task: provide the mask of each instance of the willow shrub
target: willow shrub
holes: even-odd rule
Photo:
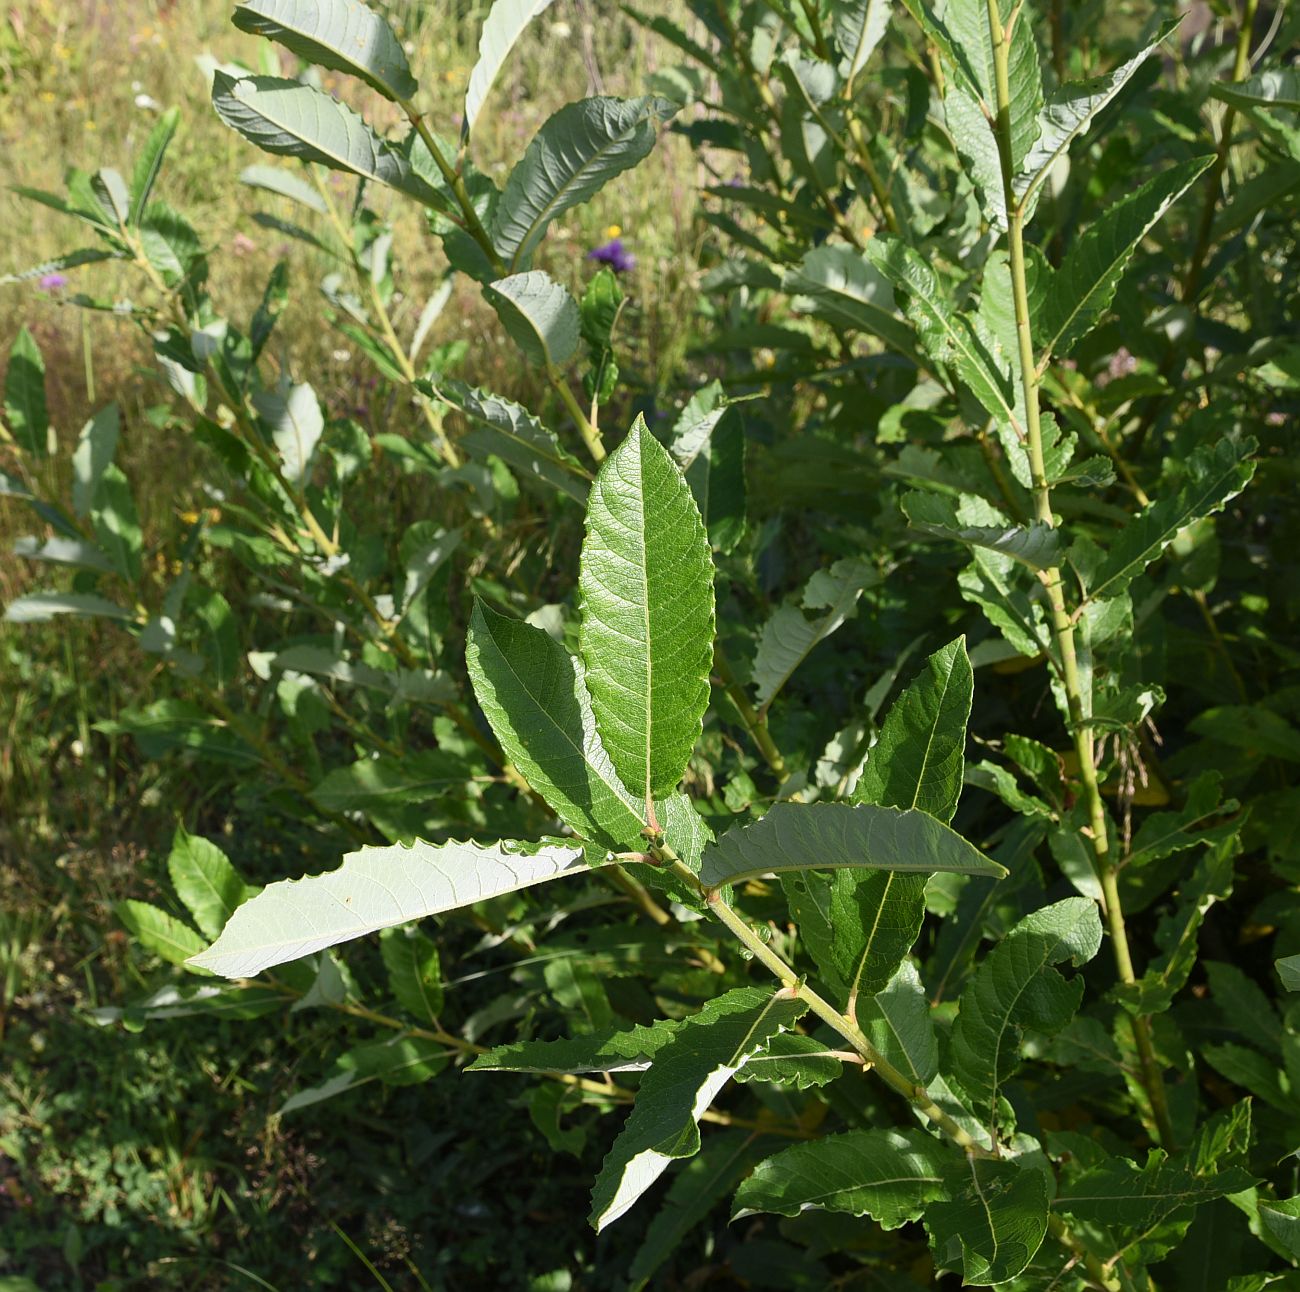
[[[499,187],[472,164],[474,125],[513,42],[544,4],[498,0],[486,22],[457,143],[434,132],[396,36],[351,0],[249,0],[234,22],[393,100],[411,126],[394,142],[309,83],[217,70],[215,110],[256,147],[303,163],[246,173],[333,226],[335,320],[416,408],[424,426],[374,437],[442,490],[474,491],[459,531],[423,519],[402,534],[348,516],[368,478],[369,438],[260,360],[281,299],[278,283],[243,330],[215,314],[198,234],[149,194],[173,125],[165,119],[128,185],[113,171],[73,175],[67,200],[33,194],[94,228],[98,244],[42,272],[109,257],[133,259],[157,287],[157,307],[131,306],[230,488],[220,524],[197,523],[186,551],[228,550],[264,588],[256,622],[184,571],[156,607],[137,594],[142,547],[109,411],[89,423],[72,455],[72,510],[38,493],[47,438],[36,349],[22,336],[9,365],[6,406],[20,470],[5,487],[34,506],[49,532],[24,542],[26,555],[80,566],[71,591],[33,593],[8,608],[11,621],[69,613],[112,617],[193,686],[107,726],[277,778],[278,809],[360,845],[328,873],[251,889],[215,844],[179,833],[171,873],[194,925],[139,902],[121,912],[142,943],[194,974],[127,1008],[131,1020],[209,1009],[257,1014],[310,1003],[372,1020],[375,1040],[343,1053],[285,1112],[370,1081],[415,1082],[456,1067],[538,1074],[532,1115],[560,1152],[577,1126],[609,1139],[589,1218],[601,1230],[675,1171],[627,1280],[642,1287],[721,1206],[771,1261],[800,1247],[811,1279],[928,1287],[938,1278],[1023,1288],[1268,1287],[1298,1258],[1296,1016],[1285,995],[1299,951],[1294,616],[1285,431],[1297,383],[1294,193],[1300,181],[1296,76],[1271,54],[1294,43],[1295,18],[1245,19],[1220,46],[1143,7],[917,0],[691,1],[688,24],[637,15],[685,55],[637,100],[585,99],[552,116]],[[667,121],[710,168],[697,370],[683,407],[634,420],[615,342],[620,290],[603,270],[579,300],[534,263],[552,222],[644,156]],[[565,441],[525,407],[458,382],[390,324],[391,241],[363,197],[377,183],[423,205],[452,271],[476,280],[519,352],[566,409]],[[467,1018],[440,972],[440,938],[460,911],[520,956],[510,1000]],[[494,567],[501,526],[537,511],[578,561],[538,569],[556,598]],[[322,166],[359,178],[350,213],[336,209]],[[478,553],[472,600],[453,588],[465,549]],[[326,772],[314,730],[357,755]],[[518,1039],[478,1038],[521,1017]]]

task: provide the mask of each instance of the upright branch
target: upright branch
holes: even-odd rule
[[[1021,378],[1024,398],[1026,440],[1036,520],[1052,528],[1058,524],[1051,507],[1051,486],[1046,474],[1040,403],[1041,377],[1033,346],[1031,313],[1026,270],[1024,232],[1027,204],[1015,194],[1012,150],[1009,57],[1011,33],[1019,8],[1013,11],[1011,23],[1004,26],[998,0],[987,0],[997,96],[995,123],[1008,221],[1008,244]],[[1078,762],[1088,820],[1086,832],[1102,894],[1102,902],[1118,975],[1125,984],[1136,980],[1117,881],[1118,870],[1109,848],[1107,819],[1098,779],[1095,742],[1084,702],[1074,628],[1075,619],[1067,603],[1061,567],[1055,564],[1041,573],[1058,655],[1056,665],[1066,698],[1070,731]],[[1139,1057],[1141,1080],[1162,1145],[1170,1151],[1175,1145],[1161,1072],[1155,1054],[1148,1017],[1138,1015],[1132,1019],[1134,1043]],[[1043,356],[1044,369],[1051,356]]]

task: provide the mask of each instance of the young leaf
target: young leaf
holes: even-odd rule
[[[464,109],[465,132],[471,132],[489,92],[507,56],[529,23],[549,6],[552,0],[495,0],[482,28],[478,48],[479,57],[471,72],[466,94]]]
[[[222,120],[262,150],[314,162],[395,188],[423,202],[437,202],[435,192],[414,173],[407,158],[381,140],[358,114],[323,92],[288,79],[260,76],[235,79],[218,70],[213,81],[213,104]]]
[[[951,829],[925,812],[864,804],[826,803],[802,804],[776,803],[759,822],[733,828],[704,850],[700,880],[709,889],[768,873],[849,867],[910,872],[944,872],[1000,878],[1007,872]]]
[[[928,1202],[947,1197],[946,1177],[950,1178],[961,1160],[932,1136],[919,1129],[869,1129],[829,1135],[817,1141],[795,1145],[763,1160],[736,1193],[732,1218],[765,1212],[793,1217],[810,1208],[858,1216],[870,1215],[883,1229],[890,1230],[920,1218]]]
[[[1049,1209],[1047,1178],[1040,1170],[1011,1161],[971,1158],[967,1160],[968,1179],[961,1194],[951,1200],[933,1202],[926,1208],[924,1220],[936,1261],[942,1268],[960,1268],[965,1282],[979,1287],[1011,1281],[1033,1259],[1046,1233]]]
[[[980,1107],[982,1118],[991,1129],[997,1125],[1000,1088],[1020,1063],[1020,1035],[1025,1026],[1048,1036],[1064,1028],[1076,1012],[1084,988],[1081,977],[1066,981],[1052,966],[1067,960],[1078,966],[1093,958],[1100,946],[1102,930],[1095,902],[1081,896],[1063,900],[1024,917],[988,955],[961,994],[958,1016],[951,1033],[950,1070]]]
[[[701,731],[702,717],[708,705],[714,630],[713,568],[706,533],[691,492],[676,464],[638,417],[626,439],[605,461],[593,485],[588,505],[579,584],[582,610],[580,641],[597,729],[624,784],[648,802],[676,787]]]
[[[49,425],[46,400],[44,359],[28,327],[22,326],[10,350],[4,389],[4,408],[9,428],[20,448],[37,460],[47,457],[49,449]]]
[[[737,988],[711,1001],[682,1025],[642,1077],[634,1109],[603,1164],[592,1191],[591,1223],[599,1232],[627,1212],[674,1159],[693,1156],[701,1148],[698,1120],[746,1058],[773,1036],[791,1027],[808,1008],[801,999],[756,988]]]
[[[862,560],[846,558],[836,562],[829,570],[819,570],[810,578],[802,598],[802,608],[826,610],[825,614],[810,621],[795,604],[787,603],[780,605],[764,626],[753,666],[753,680],[760,711],[765,711],[793,673],[814,649],[856,613],[856,604],[863,590],[879,581],[879,575],[873,566]]]
[[[643,809],[623,785],[598,734],[582,664],[541,629],[496,613],[478,602],[471,619],[466,648],[467,665],[476,696],[505,752],[558,815],[581,836],[615,847],[628,847],[638,843],[645,823]]]
[[[590,475],[562,446],[554,433],[519,404],[486,391],[472,388],[454,379],[444,379],[436,385],[428,385],[429,394],[463,413],[469,424],[468,428],[457,441],[472,457],[498,456],[516,471],[523,481],[537,480],[584,503],[588,496]]]
[[[1023,206],[1030,207],[1037,191],[1058,159],[1064,155],[1073,141],[1088,130],[1095,119],[1117,96],[1146,61],[1179,26],[1178,19],[1163,24],[1152,41],[1136,55],[1110,73],[1083,81],[1062,83],[1052,92],[1042,110],[1039,138],[1024,159],[1015,180],[1015,196]]]
[[[119,438],[119,414],[116,404],[110,404],[93,415],[83,428],[72,457],[73,480],[72,487],[73,507],[78,516],[87,517],[105,470],[113,462]]]
[[[1110,208],[1072,243],[1053,280],[1053,290],[1044,304],[1037,340],[1043,356],[1067,357],[1075,345],[1096,325],[1107,310],[1132,255],[1149,231],[1212,163],[1213,157],[1200,157],[1171,167]]]
[[[188,834],[183,827],[177,827],[168,859],[168,872],[177,894],[191,914],[198,927],[207,938],[216,939],[233,913],[249,894],[249,890],[224,853],[214,844],[202,837]]]
[[[580,314],[577,303],[567,289],[541,271],[531,271],[496,280],[485,288],[484,295],[496,312],[507,332],[529,361],[541,367],[557,367],[565,363],[577,351],[580,335]]]
[[[166,151],[176,131],[180,117],[179,108],[172,107],[163,113],[153,127],[135,163],[129,193],[130,205],[128,222],[133,225],[138,223],[145,210],[162,165]]]
[[[231,19],[237,28],[275,40],[308,62],[358,77],[393,103],[413,99],[419,88],[400,43],[386,21],[359,0],[240,0]]]
[[[1186,526],[1217,511],[1246,487],[1255,472],[1255,463],[1249,460],[1257,445],[1250,439],[1240,440],[1225,436],[1212,445],[1202,445],[1194,450],[1186,462],[1187,480],[1175,494],[1153,502],[1125,527],[1087,583],[1091,599],[1115,596],[1125,591],[1134,578],[1163,552]]]
[[[414,927],[386,929],[380,936],[380,949],[393,995],[406,1013],[423,1022],[436,1022],[443,1006],[443,995],[438,948],[430,939]]]
[[[666,100],[649,96],[633,99],[598,97],[567,104],[543,124],[510,174],[489,232],[498,254],[513,272],[528,261],[552,221],[564,212],[587,200],[612,178],[640,162],[654,146],[657,125],[669,119],[677,109]]]
[[[90,180],[91,191],[111,226],[125,226],[130,218],[131,202],[124,178],[115,168],[107,167],[97,170]]]
[[[418,841],[412,845],[372,846],[347,854],[337,870],[298,880],[277,881],[238,908],[212,946],[192,957],[192,964],[229,978],[252,977],[263,970],[378,931],[565,876],[585,873],[589,869],[581,847],[553,843],[536,845],[501,843],[490,845],[452,841],[438,845]]]

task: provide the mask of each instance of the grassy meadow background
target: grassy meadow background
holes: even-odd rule
[[[95,1025],[89,1013],[140,991],[146,975],[111,909],[122,898],[158,898],[170,836],[181,818],[221,837],[233,856],[292,873],[294,842],[230,817],[218,788],[197,782],[179,761],[150,765],[132,743],[96,733],[92,725],[151,691],[155,666],[124,637],[82,620],[31,627],[0,625],[0,1292],[72,1288],[380,1286],[567,1289],[574,1269],[624,1269],[634,1234],[585,1239],[591,1251],[570,1250],[599,1145],[580,1158],[551,1156],[521,1103],[525,1082],[448,1081],[345,1100],[282,1122],[272,1115],[294,1084],[296,1059],[337,1029],[304,1013],[292,1038],[274,1026],[193,1020],[138,1032]],[[256,62],[270,47],[231,28],[229,0],[6,0],[0,25],[0,277],[76,247],[76,227],[10,191],[14,184],[60,192],[65,168],[113,166],[127,173],[159,110],[176,104],[182,118],[158,195],[187,215],[212,247],[214,295],[231,318],[248,317],[276,260],[290,261],[291,298],[272,343],[279,362],[313,383],[328,410],[356,407],[370,371],[323,322],[317,283],[329,265],[310,249],[253,220],[255,210],[292,215],[239,183],[240,169],[263,160],[214,116],[200,57]],[[108,314],[81,313],[32,283],[0,287],[0,354],[25,322],[46,354],[51,419],[66,444],[93,410],[116,400],[125,414],[121,463],[137,492],[148,555],[180,531],[182,515],[202,505],[192,448],[137,330]],[[564,281],[577,281],[585,253],[618,226],[639,263],[623,284],[631,300],[624,328],[651,389],[669,394],[690,344],[695,295],[694,161],[683,142],[667,136],[648,161],[563,222],[546,268]],[[476,161],[497,174],[557,105],[590,92],[636,93],[666,53],[611,6],[560,0],[525,36],[494,96],[487,128],[476,133]],[[460,104],[485,3],[381,3],[406,41],[432,117],[446,123]],[[473,290],[464,292],[439,317],[431,342],[468,341],[461,377],[540,406]],[[407,336],[445,268],[408,204],[394,206],[401,271],[396,327]],[[8,553],[32,522],[20,506],[0,506],[0,605],[29,590],[40,573]],[[117,299],[134,290],[129,270],[110,265],[71,271],[69,288]],[[382,127],[397,125],[377,98],[330,82]],[[421,498],[408,496],[401,510],[418,517]],[[377,519],[388,518],[389,499],[373,499]]]

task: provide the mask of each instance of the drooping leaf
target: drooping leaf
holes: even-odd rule
[[[1049,1036],[1065,1027],[1076,1012],[1084,987],[1080,977],[1067,981],[1052,966],[1068,960],[1079,966],[1094,957],[1101,943],[1101,926],[1095,901],[1081,897],[1067,898],[1033,913],[1019,921],[984,960],[961,994],[959,1011],[950,1036],[950,1070],[974,1101],[986,1126],[997,1126],[999,1091],[1021,1061],[1020,1040],[1024,1028]]]
[[[577,303],[567,289],[541,271],[531,271],[496,280],[485,288],[484,295],[496,312],[507,332],[531,363],[544,368],[557,367],[568,361],[577,349],[580,337],[580,313]]]
[[[206,937],[215,939],[238,906],[243,902],[250,891],[221,849],[203,837],[189,834],[183,827],[177,827],[168,859],[168,873],[178,896],[192,915],[197,926]]]
[[[110,404],[93,415],[83,428],[72,458],[73,477],[72,492],[74,510],[81,517],[89,516],[93,500],[105,470],[114,458],[119,438],[119,414],[116,404]]]
[[[609,1028],[562,1040],[517,1042],[499,1046],[479,1056],[467,1067],[466,1071],[506,1071],[540,1073],[556,1072],[567,1073],[645,1071],[660,1051],[671,1042],[681,1023],[661,1019],[650,1026],[636,1026],[629,1028]]]
[[[1216,512],[1246,487],[1255,472],[1255,463],[1250,460],[1256,446],[1254,440],[1224,437],[1215,443],[1197,447],[1186,461],[1186,479],[1176,493],[1156,500],[1126,525],[1089,579],[1087,591],[1092,598],[1112,597],[1122,593],[1145,567],[1158,558],[1183,529],[1195,521]]]
[[[103,618],[119,621],[131,621],[134,617],[132,612],[96,594],[82,593],[38,592],[25,595],[10,602],[5,611],[4,620],[13,623],[33,623],[44,622],[63,614],[92,618]]]
[[[288,198],[320,214],[326,214],[327,208],[324,200],[313,186],[305,181],[297,174],[283,167],[255,164],[245,167],[240,174],[240,181],[249,186]]]
[[[962,1192],[954,1198],[929,1203],[923,1216],[936,1262],[943,1268],[960,1269],[965,1284],[987,1286],[1007,1282],[1020,1273],[1034,1257],[1046,1234],[1049,1212],[1047,1180],[1042,1171],[1005,1160],[993,1160],[970,1157],[967,1161],[967,1174]]]
[[[1200,157],[1171,167],[1108,209],[1072,243],[1054,278],[1052,293],[1044,305],[1037,340],[1042,356],[1068,357],[1075,345],[1098,323],[1108,309],[1131,258],[1143,239],[1168,210],[1212,163],[1212,157]]]
[[[446,1048],[434,1038],[398,1035],[355,1047],[339,1056],[326,1079],[317,1085],[300,1089],[279,1108],[279,1114],[284,1115],[315,1105],[376,1080],[386,1085],[401,1086],[418,1084],[427,1080],[445,1067],[449,1060]]]
[[[1024,527],[1008,523],[1003,527],[962,525],[952,500],[938,494],[911,490],[901,498],[902,509],[913,528],[932,537],[957,542],[970,547],[982,547],[1019,561],[1035,570],[1044,570],[1060,563],[1061,541],[1058,530],[1039,521]]]
[[[789,602],[780,605],[764,625],[753,665],[753,682],[760,711],[765,711],[793,673],[815,648],[856,613],[856,605],[864,589],[878,582],[880,576],[872,565],[853,557],[838,561],[828,570],[819,570],[809,580],[802,597],[802,608]],[[824,614],[809,620],[802,609],[823,610]]]
[[[94,545],[83,540],[55,536],[44,540],[34,536],[25,536],[15,540],[12,550],[15,555],[26,559],[68,565],[110,573],[114,572],[114,566],[107,556]]]
[[[699,1118],[747,1057],[778,1033],[791,1027],[808,1008],[802,999],[747,986],[735,989],[709,1002],[679,1028],[642,1077],[633,1111],[606,1158],[593,1188],[590,1221],[599,1232],[626,1213],[675,1158],[692,1157],[700,1148]]]
[[[782,288],[794,297],[794,305],[835,325],[878,336],[893,349],[905,355],[916,358],[916,335],[898,310],[892,284],[869,256],[850,248],[829,243],[809,251],[799,264],[786,272]]]
[[[381,955],[388,975],[390,989],[400,1005],[409,1014],[422,1022],[435,1022],[443,1007],[443,993],[438,948],[434,942],[414,927],[386,929],[380,936]]]
[[[858,1216],[869,1215],[887,1231],[920,1218],[928,1202],[948,1196],[944,1178],[952,1178],[961,1160],[932,1136],[919,1129],[902,1130],[878,1129],[849,1131],[793,1146],[763,1160],[736,1193],[733,1218],[765,1211],[792,1217],[809,1208]]]
[[[213,104],[223,121],[265,152],[286,155],[317,163],[387,185],[424,202],[437,202],[437,194],[414,173],[407,158],[381,140],[358,114],[323,92],[288,79],[259,76],[234,79],[218,70],[213,81]]]
[[[508,177],[489,234],[499,256],[513,272],[527,263],[553,219],[590,198],[609,180],[640,162],[654,146],[657,125],[673,116],[676,106],[656,96],[631,99],[594,97],[565,105],[544,123]]]
[[[44,359],[30,331],[24,325],[19,331],[10,349],[4,389],[4,410],[10,431],[21,449],[38,461],[48,456],[49,424],[46,401]]]
[[[240,0],[231,19],[239,29],[277,41],[309,63],[358,77],[390,101],[399,102],[412,99],[419,89],[401,44],[386,21],[360,0]]]
[[[701,882],[710,889],[770,872],[848,867],[909,872],[942,872],[999,877],[1006,872],[955,832],[926,812],[865,804],[828,803],[800,804],[776,803],[760,821],[731,829],[705,850],[700,873]]]
[[[707,538],[696,504],[679,468],[638,417],[625,441],[606,459],[591,489],[579,584],[582,610],[580,640],[596,726],[617,772],[629,789],[648,800],[675,789],[698,739],[709,698],[714,629],[713,569]]]
[[[674,427],[671,450],[689,485],[714,548],[730,553],[742,538],[746,526],[747,490],[745,474],[746,444],[741,407],[726,397],[720,382],[713,381],[695,393],[683,409]]]
[[[1152,41],[1136,55],[1109,73],[1083,81],[1062,83],[1050,94],[1042,110],[1039,138],[1023,160],[1015,179],[1016,198],[1023,204],[1031,202],[1057,160],[1065,154],[1073,141],[1088,130],[1096,118],[1118,95],[1147,60],[1178,27],[1178,20],[1172,20],[1163,24]]]
[[[440,845],[418,841],[412,845],[371,846],[346,855],[338,869],[316,876],[275,882],[237,909],[214,944],[192,958],[195,965],[229,978],[251,977],[265,969],[394,926],[565,876],[585,873],[588,867],[581,847],[552,843],[532,845],[502,843],[490,845],[451,841]]]
[[[562,819],[582,836],[617,848],[637,845],[646,823],[642,807],[623,785],[598,735],[582,664],[541,629],[494,612],[479,603],[475,608],[467,639],[466,660],[476,696],[505,752]]]
[[[470,74],[464,106],[465,131],[472,132],[485,100],[506,58],[528,24],[548,7],[552,0],[495,0],[483,26],[478,47],[478,59]]]
[[[538,480],[585,503],[588,495],[590,475],[561,445],[553,432],[519,404],[486,391],[473,388],[453,379],[444,379],[435,386],[430,385],[429,393],[460,411],[470,424],[457,441],[472,457],[483,458],[490,454],[499,457],[518,472],[522,480]]]
[[[310,797],[318,807],[331,812],[362,812],[386,829],[392,809],[429,803],[439,797],[463,791],[471,771],[460,756],[441,750],[422,750],[397,757],[390,755],[361,759],[354,763],[333,769],[311,789]]]
[[[1241,820],[1232,816],[1239,804],[1233,799],[1223,801],[1219,772],[1203,772],[1188,788],[1183,807],[1176,811],[1155,813],[1143,820],[1135,834],[1124,862],[1126,868],[1143,866],[1167,856],[1205,843],[1218,844],[1241,828]]]
[[[1263,107],[1293,112],[1300,111],[1300,74],[1292,67],[1267,69],[1239,82],[1221,81],[1212,83],[1209,89],[1211,95],[1240,109]]]
[[[171,964],[182,965],[204,948],[203,939],[190,927],[157,907],[143,901],[125,900],[115,904],[115,911],[121,921],[143,946]]]

